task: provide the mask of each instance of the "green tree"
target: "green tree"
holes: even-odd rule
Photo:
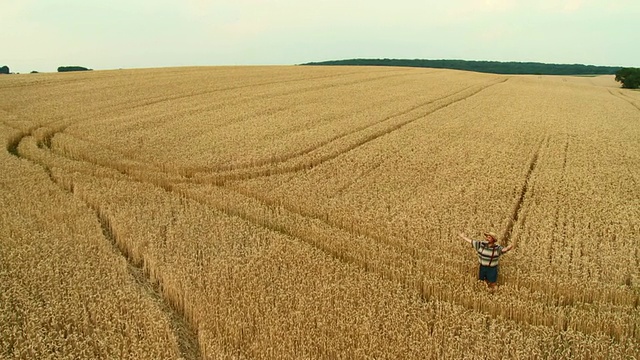
[[[1,67],[0,68],[0,74],[9,74],[10,72],[9,67],[7,66],[3,66]]]
[[[87,67],[77,66],[61,66],[56,70],[59,72],[64,72],[83,71],[89,71],[92,69],[85,68]]]
[[[615,73],[615,79],[617,82],[621,82],[623,88],[633,89],[640,88],[640,68],[622,68]]]

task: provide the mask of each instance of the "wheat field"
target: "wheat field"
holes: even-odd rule
[[[0,169],[0,359],[640,359],[640,92],[620,89],[611,76],[587,77],[493,75],[449,70],[382,67],[255,66],[145,69],[0,76]],[[484,231],[497,232],[502,246],[517,245],[501,259],[498,291],[491,293],[477,279],[477,258],[472,248],[458,238],[460,231],[480,240]]]

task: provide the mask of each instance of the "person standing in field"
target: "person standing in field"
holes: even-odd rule
[[[508,252],[513,249],[514,245],[513,243],[507,247],[503,247],[497,244],[498,238],[496,234],[492,232],[484,233],[486,241],[472,240],[463,233],[459,233],[459,237],[473,246],[477,253],[480,265],[479,268],[479,280],[483,281],[484,280],[490,291],[494,291],[496,287],[498,275],[498,266],[500,256]]]

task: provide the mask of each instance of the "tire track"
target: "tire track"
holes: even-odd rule
[[[144,173],[129,175],[132,181],[148,184],[161,187],[166,191],[214,208],[230,216],[235,216],[270,230],[285,234],[316,248],[331,257],[340,261],[357,267],[388,280],[396,282],[417,295],[424,301],[435,299],[454,303],[491,316],[502,316],[518,322],[533,325],[543,325],[555,328],[560,325],[564,329],[569,327],[582,332],[603,331],[615,338],[616,334],[613,330],[584,328],[579,321],[569,320],[562,307],[546,303],[535,302],[536,305],[542,305],[551,312],[542,317],[522,318],[517,311],[505,313],[500,306],[483,307],[458,296],[455,290],[443,289],[438,282],[422,269],[420,250],[389,239],[370,236],[335,223],[317,214],[308,213],[285,204],[275,203],[258,195],[232,191],[250,201],[249,205],[242,201],[223,202],[191,193],[173,185],[161,186],[146,178]],[[113,233],[109,217],[101,214],[99,204],[94,206],[90,208],[96,209],[103,231],[108,234]],[[535,167],[544,140],[542,140],[529,166],[528,178]],[[142,271],[139,263],[132,259],[125,248],[123,254],[134,268],[133,273]],[[115,245],[119,242],[117,235],[107,235]],[[190,349],[192,342],[184,341],[180,348]],[[344,235],[353,240],[345,242],[335,240]],[[531,306],[531,299],[524,298],[524,306]],[[464,270],[462,265],[460,274],[461,278],[459,283],[463,284]],[[563,320],[554,319],[553,313],[559,313]],[[398,256],[405,257],[406,261],[397,262]],[[151,283],[149,279],[145,278],[145,283]],[[440,265],[450,265],[450,261]],[[181,314],[179,307],[175,313]],[[553,292],[546,295],[554,296]]]
[[[366,236],[379,243],[393,248],[400,253],[413,255],[420,254],[420,249],[416,249],[410,246],[407,246],[399,241],[394,239],[381,238],[365,230],[346,227],[344,225],[329,221],[326,216],[301,211],[300,209],[288,208],[288,210],[296,213],[301,216],[324,222],[333,227],[350,233],[355,236],[360,235]],[[141,172],[131,172],[108,165],[89,162],[89,164],[117,170],[121,174],[125,175],[140,182],[154,185],[162,188],[169,192],[174,192],[175,186],[187,182],[193,182],[183,179],[185,178],[174,180],[162,179],[158,180],[153,178],[152,174],[145,171]],[[543,140],[540,144],[529,167],[527,175],[527,179],[530,177],[537,161],[538,154],[541,150]],[[528,181],[526,179],[519,201],[515,209],[521,208]],[[264,202],[269,203],[269,199],[264,198],[260,200],[259,195],[246,193],[245,195]],[[510,232],[518,218],[519,210],[516,210],[512,218],[513,223],[508,230]],[[96,176],[89,172],[88,175]],[[524,216],[521,220],[524,221]]]
[[[253,193],[237,189],[232,190],[262,205],[258,206],[264,209],[260,214],[268,213],[274,209],[282,209],[305,221],[310,221],[316,224],[322,224],[332,231],[339,231],[357,238],[363,236],[371,240],[374,245],[387,247],[397,254],[411,257],[406,263],[416,267],[416,261],[421,261],[424,257],[421,250],[405,243],[400,238],[392,237],[381,237],[364,229],[356,229],[329,219],[324,215],[311,212]],[[269,223],[257,216],[248,216],[245,211],[237,208],[237,204],[213,206],[219,210],[232,216],[237,216],[261,226],[276,231],[286,233],[296,238],[305,238],[309,236],[307,232],[297,233],[286,232],[287,223]],[[167,192],[181,195],[203,204],[212,205],[204,202],[196,196],[186,196],[180,190],[180,182],[156,182],[144,172],[127,174],[132,181],[149,184],[162,188]],[[342,259],[350,263],[356,263],[366,269],[374,269],[377,267],[365,261],[357,262],[353,256],[346,254],[350,251],[342,251],[329,248],[313,239],[307,239],[309,243],[319,245],[319,249],[338,259]],[[594,303],[598,301],[605,301],[608,303],[619,304],[610,298],[603,298],[587,292],[587,303]],[[543,146],[544,140],[542,140],[533,159],[536,159]],[[625,294],[614,297],[620,300],[620,304],[624,304]],[[532,160],[529,169],[535,168],[535,164],[538,160]],[[545,292],[545,296],[557,297],[555,293]],[[423,288],[420,292],[424,298],[426,292]],[[585,292],[579,289],[575,289],[576,294]],[[521,287],[526,287],[526,284],[520,284]],[[441,265],[451,264],[449,261]],[[406,282],[410,286],[412,281]]]
[[[43,127],[48,127],[55,128],[57,132],[64,132],[68,127],[80,124],[84,122],[92,120],[97,116],[105,112],[126,112],[149,104],[144,101],[131,106],[131,99],[126,102],[118,103],[101,107],[71,118],[54,120],[43,125]],[[316,85],[293,91],[289,91],[273,94],[273,93],[260,96],[259,98],[265,97],[295,94],[326,88],[348,86],[365,82],[376,81],[392,77],[401,77],[411,75],[406,73],[406,71],[391,70],[391,71],[378,72],[386,75],[345,82],[346,83]],[[259,84],[253,84],[237,87],[232,87],[169,97],[165,97],[152,102],[155,103],[160,103],[177,99],[194,97],[216,92],[223,91],[284,83],[281,81],[272,81]],[[249,168],[269,164],[269,159],[239,167],[233,167],[234,170],[240,168]],[[321,76],[312,78],[312,80],[338,77],[346,75],[357,75],[361,72],[351,72],[345,74]],[[140,162],[122,153],[118,153],[120,158],[129,162]],[[279,160],[279,162],[301,155],[299,151]],[[283,82],[292,82],[308,81],[309,78],[288,80]],[[184,175],[196,173],[186,170],[181,173]],[[227,171],[232,169],[221,167],[220,171]],[[240,99],[231,103],[241,103],[244,99]],[[301,152],[304,153],[314,150],[312,149]],[[77,137],[77,136],[66,133],[69,136]],[[158,126],[155,123],[148,126]],[[328,142],[335,140],[335,138],[327,141]],[[209,172],[209,168],[207,170],[201,172]],[[116,152],[113,148],[109,150]],[[81,115],[82,119],[78,119]]]
[[[260,161],[244,166],[236,167],[232,170],[220,171],[198,171],[190,172],[185,170],[180,173],[164,171],[166,173],[184,177],[186,182],[205,183],[205,182],[221,184],[227,181],[249,179],[259,177],[296,172],[314,167],[388,134],[420,119],[461,101],[465,100],[494,85],[507,81],[506,78],[493,81],[487,84],[468,87],[440,98],[424,102],[389,116],[375,123],[357,128],[347,133],[340,134],[316,144],[312,147],[281,156],[275,159]],[[138,163],[141,168],[148,168],[147,164],[130,158],[121,153],[117,153],[122,163]],[[98,162],[97,164],[112,168],[114,164],[106,164]],[[50,150],[68,158],[68,154],[60,153],[54,149]],[[95,162],[85,157],[80,160],[91,162]],[[120,165],[115,168],[127,168],[130,166]],[[56,129],[60,132],[64,131],[65,127]],[[64,133],[69,136],[76,137],[67,133]]]
[[[439,99],[429,101],[395,114],[375,123],[348,133],[340,135],[322,142],[314,147],[285,156],[281,160],[269,163],[262,166],[217,173],[194,173],[191,182],[199,183],[208,182],[216,184],[222,184],[227,181],[234,180],[244,180],[258,177],[283,174],[309,169],[336,158],[383,136],[387,135],[429,115],[433,114],[452,105],[465,100],[495,85],[507,81],[507,79],[502,79],[483,86],[469,87]],[[408,115],[408,119],[401,118]],[[322,152],[327,146],[329,149]],[[426,109],[430,104],[432,108]],[[305,155],[310,159],[304,159]],[[418,113],[410,116],[413,113]]]
[[[162,96],[150,101],[144,101],[129,108],[131,110],[164,102],[183,99],[198,96],[213,94],[220,92],[231,91],[246,89],[254,89],[258,87],[299,82],[308,82],[311,80],[317,80],[335,78],[341,78],[345,76],[361,74],[361,72],[350,72],[350,73],[320,76],[308,78],[299,78],[286,80],[270,81],[265,82],[248,84],[244,85],[219,88],[192,93],[172,96]],[[301,93],[315,90],[327,87],[336,86],[346,86],[361,82],[362,81],[353,81],[349,82],[322,86],[309,86],[300,90],[290,91],[286,91],[281,93],[264,95],[263,97],[280,96],[295,93]],[[396,76],[401,76],[404,74],[395,74],[366,79],[365,81],[373,81]],[[385,73],[389,72],[400,73],[399,70],[380,71],[380,73]]]
[[[222,91],[226,91],[238,89],[251,88],[258,86],[267,86],[281,83],[298,82],[303,82],[311,80],[316,80],[362,74],[359,72],[355,71],[342,74],[319,76],[307,78],[300,78],[278,81],[270,81],[261,83],[232,87],[208,90],[172,96],[160,96],[150,102],[148,98],[138,99],[138,100],[128,97],[123,101],[113,104],[109,104],[83,112],[77,116],[63,119],[56,119],[45,123],[39,127],[48,127],[55,128],[60,131],[64,131],[68,127],[88,121],[93,120],[98,116],[106,112],[113,113],[122,113],[154,103],[160,103],[168,101],[210,94]],[[405,76],[407,71],[393,70],[375,72],[380,74],[393,73],[390,75],[379,76],[365,81],[374,81],[390,77]],[[323,87],[315,85],[300,90],[285,92],[276,96],[315,90]],[[55,85],[63,84],[68,85],[84,81],[77,78],[58,83],[56,81]],[[359,81],[351,81],[344,85],[351,85]],[[31,82],[23,86],[33,86]],[[326,87],[337,86],[335,85],[326,85]],[[338,87],[343,84],[337,84]]]
[[[17,149],[19,145],[22,140],[26,135],[23,134],[19,136],[9,140],[6,147],[8,153],[14,156],[19,158],[20,156]]]
[[[163,312],[168,315],[171,329],[178,341],[180,354],[183,359],[197,360],[202,359],[202,356],[198,342],[198,336],[189,324],[182,308],[177,304],[169,302],[167,298],[163,297],[162,292],[160,289],[161,284],[151,281],[148,274],[145,274],[144,267],[144,259],[135,259],[127,247],[125,242],[120,239],[112,225],[112,221],[107,213],[101,209],[99,205],[93,204],[86,199],[82,199],[88,207],[94,211],[100,223],[104,237],[109,241],[115,250],[127,259],[127,267],[130,274],[135,280],[139,288],[157,304],[158,304]]]
[[[624,101],[628,103],[640,111],[640,105],[636,104],[635,100],[633,100],[628,96],[624,94],[619,90],[618,89],[618,94],[614,93],[611,89],[608,89],[609,93],[615,97]]]
[[[498,83],[502,83],[508,79],[502,79],[478,87],[469,87],[441,98],[417,105],[411,108],[395,114],[384,119],[380,122],[366,127],[365,130],[395,118],[410,114],[433,103],[442,102],[434,109],[411,116],[408,120],[404,120],[390,127],[386,127],[374,132],[373,136],[366,137],[343,149],[338,148],[337,152],[331,152],[322,157],[315,163],[311,167],[333,159],[382,136],[387,135],[396,130],[428,115],[436,112],[458,102],[466,99]],[[288,168],[284,167],[273,171],[273,169],[265,169],[261,172],[253,173],[256,176],[267,176],[275,174],[282,174],[290,172],[294,172],[309,168],[309,164],[304,162],[301,164],[293,165]],[[399,241],[390,242],[386,239],[378,237],[368,232],[364,232],[363,234],[370,237],[380,243],[384,243],[395,248],[403,253],[417,254],[420,250],[412,248],[410,249],[403,246],[398,247]],[[44,147],[51,151],[51,138],[56,134],[53,131],[44,135],[38,143],[40,147]],[[129,172],[112,165],[97,163],[86,159],[82,159],[85,161],[95,165],[109,167],[116,170],[125,175],[134,176]],[[209,181],[203,182],[199,178],[192,181],[185,179],[184,182],[219,184],[220,178],[210,183]],[[345,138],[351,135],[357,135],[363,130],[357,131],[339,137]],[[311,218],[311,214],[297,212],[299,215]],[[172,191],[172,186],[162,185],[165,190]],[[252,178],[241,174],[240,178],[245,179]],[[244,195],[256,198],[256,194],[250,195]],[[323,145],[328,145],[332,141],[328,141]],[[323,220],[319,216],[316,220]],[[237,175],[232,175],[233,180]],[[460,97],[455,97],[458,95],[463,95]],[[343,228],[341,230],[347,230]]]
[[[8,153],[16,157],[19,157],[17,148],[24,137],[29,135],[21,129],[17,128],[13,126],[5,120],[0,119],[0,125],[4,126],[16,132],[18,135],[9,135],[6,139],[5,147]],[[8,111],[0,110],[5,113],[11,115]]]
[[[170,320],[170,327],[178,342],[180,354],[183,359],[196,360],[202,359],[197,334],[188,323],[184,314],[185,310],[176,304],[172,304],[162,294],[160,290],[161,284],[155,284],[145,272],[143,260],[135,260],[124,242],[120,240],[113,227],[109,216],[97,205],[75,193],[73,184],[63,184],[54,177],[48,165],[36,162],[22,155],[19,150],[20,144],[26,137],[33,136],[33,131],[12,140],[7,147],[8,152],[16,157],[33,163],[42,166],[52,182],[56,184],[64,191],[70,195],[80,199],[89,208],[93,210],[101,227],[104,237],[112,246],[127,262],[127,268],[129,273],[135,281],[139,289],[153,300],[164,312]],[[36,139],[39,148],[50,151],[51,139],[57,131],[50,131],[43,134],[40,139]]]
[[[560,184],[566,192],[567,174],[567,164],[569,144],[570,142],[569,136],[566,137],[565,142],[563,154],[562,171],[560,180]],[[560,223],[560,213],[561,206],[556,206],[554,213],[554,223],[553,228],[557,229],[561,228],[562,230],[561,234],[566,234],[566,226],[565,222]],[[550,248],[547,256],[550,264],[552,263],[552,249]],[[563,240],[566,236],[562,236]]]
[[[382,166],[385,161],[386,160],[382,160],[377,162],[372,166],[361,173],[354,178],[348,183],[342,186],[335,191],[332,195],[327,198],[332,199],[338,197],[349,189],[353,187],[357,184],[363,179],[365,179],[368,175],[372,173]]]
[[[443,286],[431,271],[422,269],[415,254],[407,253],[386,252],[384,249],[392,246],[384,241],[380,243],[369,237],[331,223],[319,217],[311,217],[286,205],[275,205],[264,200],[240,193],[235,193],[246,199],[238,198],[222,200],[199,193],[177,190],[180,196],[214,208],[228,215],[237,217],[267,229],[290,236],[314,248],[343,263],[358,267],[383,279],[395,282],[416,295],[423,301],[437,300],[453,303],[493,317],[503,317],[516,322],[536,326],[542,325],[557,330],[571,329],[587,334],[602,332],[617,340],[627,337],[638,337],[634,329],[620,330],[614,327],[595,328],[587,322],[582,322],[579,315],[588,310],[562,305],[561,297],[552,302],[541,302],[537,296],[520,298],[516,308],[507,307],[497,304],[483,306],[461,296],[459,290],[454,287]],[[618,317],[618,313],[609,314],[601,314],[612,321],[614,316]],[[461,272],[457,284],[464,284],[465,275]],[[445,260],[441,263],[436,260],[437,265],[451,265],[450,261]],[[542,312],[527,312],[527,309],[542,309]],[[348,237],[349,241],[339,240],[341,234]],[[405,255],[406,261],[399,262],[399,255]],[[530,290],[525,290],[523,294],[530,294]],[[593,304],[598,308],[597,302],[593,300]]]
[[[514,204],[510,219],[503,235],[504,242],[507,246],[511,241],[511,237],[514,226],[519,223],[524,223],[525,219],[525,215],[522,211],[522,206],[526,196],[530,189],[531,176],[537,165],[539,156],[544,143],[548,144],[549,138],[547,135],[543,140],[541,140],[529,163],[523,184],[515,204]]]
[[[285,96],[294,94],[298,95],[303,93],[325,89],[348,86],[381,80],[394,77],[399,77],[410,76],[413,74],[401,73],[397,74],[393,70],[394,74],[370,78],[362,79],[341,83],[333,83],[307,87],[302,89],[261,95],[252,97],[252,99],[267,99],[276,96]],[[222,171],[228,171],[252,168],[258,166],[267,165],[275,161],[271,159],[266,159],[250,163],[229,166],[227,165],[221,165],[214,168],[198,169],[183,169],[182,174],[188,174],[192,175],[199,172],[206,173]],[[184,95],[159,100],[155,103],[160,103],[178,99],[195,97],[206,94],[226,90],[222,89],[220,90]],[[132,125],[138,131],[153,128],[164,122],[150,122],[141,127],[139,123]],[[291,153],[285,156],[278,157],[275,162],[282,162],[305,153],[314,149],[311,149],[306,151]],[[199,109],[194,111],[193,109],[186,109],[181,111],[177,110],[173,112],[177,117],[183,113],[191,116],[207,110]],[[236,97],[231,100],[224,102],[225,106],[240,105],[247,99],[243,97]],[[266,109],[260,111],[255,115],[268,114],[273,114],[284,110],[284,108]],[[244,117],[238,117],[240,118],[225,122],[224,127],[245,121]],[[122,158],[133,162],[138,161],[121,153]],[[345,135],[339,135],[326,141],[328,142],[332,141]],[[250,87],[252,86],[244,86],[235,88],[228,88],[232,90],[240,88]],[[278,84],[282,82],[273,82],[266,85]],[[130,108],[133,109],[144,105],[137,105]],[[72,135],[86,141],[91,141],[79,137],[76,135]],[[335,76],[326,76],[326,78],[337,77]],[[120,131],[127,128],[119,127]],[[222,132],[222,127],[216,129]],[[115,152],[116,150],[106,147],[110,150]],[[81,122],[76,122],[71,125],[77,124]],[[348,73],[351,74],[361,74],[359,73]],[[290,80],[293,81],[303,81],[301,80]],[[131,110],[128,108],[123,110]]]
[[[376,266],[375,259],[357,258],[363,254],[353,254],[332,247],[327,244],[320,242],[312,236],[313,232],[306,229],[293,231],[288,223],[269,222],[262,219],[257,215],[250,214],[238,204],[234,207],[216,206],[204,201],[191,193],[188,197],[193,200],[213,206],[223,212],[233,216],[237,216],[253,223],[272,230],[290,235],[315,247],[341,261],[359,266],[367,271],[401,283],[405,286],[416,291],[421,294],[421,298],[426,301],[432,297],[447,301],[452,301],[474,310],[478,310],[472,305],[457,297],[455,293],[438,294],[412,279],[392,271],[388,272]],[[354,237],[362,235],[318,217],[313,218],[313,214],[304,213],[292,208],[283,208],[294,217],[298,215],[314,224],[326,224],[327,231],[343,231]],[[537,165],[539,154],[545,141],[544,138],[540,143],[530,162],[519,200],[516,205],[517,212],[512,217],[513,221],[518,221],[518,215],[528,189],[530,177]],[[262,202],[262,210],[258,210],[258,214],[270,211],[280,211],[272,205],[254,197],[250,197],[255,201]],[[136,181],[158,186],[153,182],[145,179],[144,174],[132,174],[131,177]],[[101,222],[103,231],[110,231],[111,227],[108,217],[103,218],[97,215]],[[181,191],[174,189],[173,184],[163,189],[177,194],[184,195]],[[416,250],[407,249],[407,254],[412,255]],[[458,100],[442,106],[442,108],[448,106],[460,100]],[[108,165],[94,164],[92,165],[109,167]],[[113,242],[117,244],[117,237],[113,237]],[[376,246],[376,241],[372,241],[372,246]],[[135,266],[134,261],[130,260],[134,267],[139,268]],[[511,318],[517,316],[506,314]],[[567,327],[566,320],[562,326]],[[41,144],[46,147],[46,141]],[[550,322],[547,326],[554,326]],[[395,248],[401,252],[401,248]],[[490,315],[496,315],[490,311]],[[399,270],[407,270],[403,268]]]

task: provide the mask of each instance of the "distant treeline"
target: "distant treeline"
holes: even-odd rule
[[[90,71],[93,69],[89,69],[85,67],[79,66],[61,66],[56,70],[59,72],[64,72],[83,71]]]
[[[82,71],[91,71],[92,69],[80,66],[61,66],[57,68],[58,73],[59,72],[63,72]],[[0,67],[0,74],[11,74],[10,70],[8,66],[5,65]],[[33,73],[38,73],[38,71],[33,71],[30,73],[35,74]]]
[[[552,64],[532,62],[509,62],[487,61],[447,60],[401,59],[348,59],[306,63],[300,65],[345,65],[368,66],[391,66],[414,67],[440,68],[499,74],[522,74],[545,75],[608,75],[615,74],[621,67],[587,65],[579,64]]]

